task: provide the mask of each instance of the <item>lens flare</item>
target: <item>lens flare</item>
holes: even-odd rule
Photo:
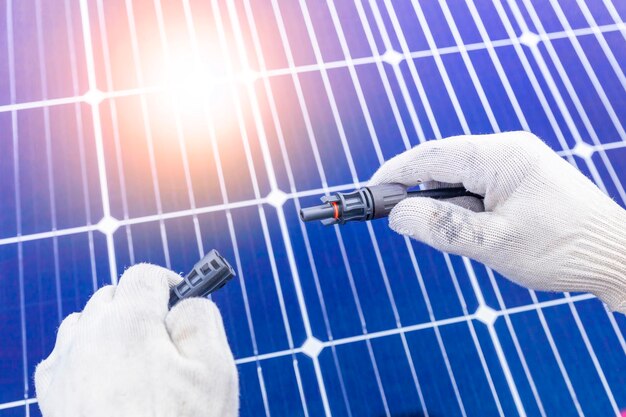
[[[190,109],[194,110],[205,105],[207,99],[211,98],[217,84],[224,82],[227,75],[217,54],[212,57],[208,56],[198,56],[189,45],[179,43],[169,50],[171,51],[161,69],[162,86],[177,102],[180,112]]]
[[[258,78],[258,74],[252,70],[240,71],[236,73],[230,71],[223,51],[216,45],[204,43],[200,52],[185,36],[173,41],[169,40],[167,48],[159,48],[159,54],[151,62],[148,70],[152,72],[150,79],[156,80],[158,92],[152,96],[151,116],[156,126],[171,125],[175,119],[179,120],[186,144],[202,142],[206,144],[213,131],[217,141],[240,134],[234,104],[237,97],[241,98],[245,91],[245,84],[253,82]]]

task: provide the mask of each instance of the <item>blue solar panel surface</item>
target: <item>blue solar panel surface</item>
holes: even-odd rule
[[[126,267],[138,262],[152,262],[184,273],[207,251],[216,247],[236,268],[238,277],[212,297],[220,308],[240,373],[241,416],[355,416],[618,415],[626,406],[626,318],[609,312],[592,295],[533,292],[523,289],[474,261],[444,254],[391,232],[384,221],[327,228],[299,222],[298,210],[331,190],[348,190],[366,181],[383,161],[423,141],[449,136],[525,129],[537,134],[620,204],[626,204],[626,3],[619,1],[546,0],[326,2],[322,1],[68,0],[2,0],[0,12],[0,417],[39,415],[32,376],[35,367],[53,348],[57,326],[66,315],[81,309],[96,288],[116,281]]]

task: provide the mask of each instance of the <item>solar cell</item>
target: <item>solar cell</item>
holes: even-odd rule
[[[626,9],[622,2],[570,0],[421,1],[233,1],[87,0],[55,2],[5,0],[0,8],[0,133],[0,407],[0,417],[39,415],[32,376],[36,364],[52,350],[59,321],[82,306],[97,288],[117,281],[124,269],[137,262],[153,262],[183,273],[212,247],[233,263],[238,277],[213,296],[221,311],[240,374],[241,415],[346,415],[350,416],[459,415],[618,415],[626,406],[626,318],[609,312],[592,295],[527,291],[475,261],[442,253],[391,232],[385,221],[329,227],[299,221],[299,208],[316,202],[319,195],[364,184],[383,161],[419,143],[452,135],[527,130],[537,134],[620,204],[626,204],[626,55]]]

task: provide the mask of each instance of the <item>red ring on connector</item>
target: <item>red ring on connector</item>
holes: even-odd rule
[[[339,211],[338,204],[335,202],[331,202],[332,205],[334,209],[334,219],[338,220],[339,218]]]

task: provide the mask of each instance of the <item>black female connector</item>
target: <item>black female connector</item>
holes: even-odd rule
[[[234,269],[216,250],[212,250],[196,263],[191,271],[184,277],[182,282],[171,289],[170,294],[169,306],[170,308],[182,299],[192,297],[204,297],[221,288],[236,275]]]

